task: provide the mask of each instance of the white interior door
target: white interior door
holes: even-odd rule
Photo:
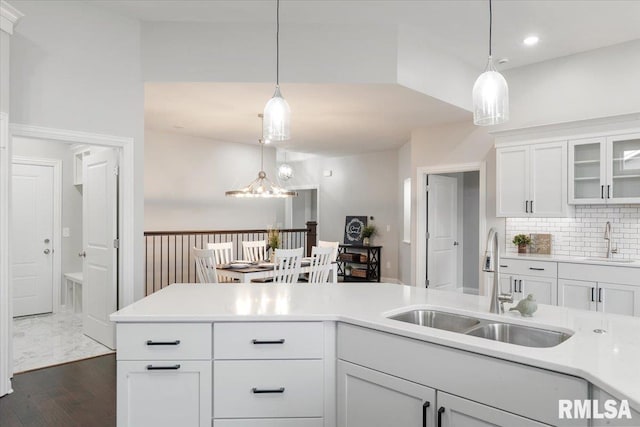
[[[457,265],[458,257],[457,226],[458,222],[457,203],[458,199],[457,192],[458,185],[457,179],[438,175],[428,175],[428,198],[427,230],[429,235],[427,243],[427,276],[429,287],[448,287],[455,288],[457,284]]]
[[[54,167],[49,166],[14,163],[12,169],[12,243],[11,247],[13,288],[13,316],[21,316],[52,312],[53,308],[53,254],[54,178]]]
[[[83,333],[110,348],[115,349],[115,326],[107,317],[117,309],[117,253],[114,242],[117,237],[117,178],[116,174],[117,156],[115,150],[106,149],[99,151],[94,151],[83,159],[83,250],[85,255],[83,266]]]

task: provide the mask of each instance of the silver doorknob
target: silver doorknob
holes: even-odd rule
[[[44,249],[44,254],[49,254],[50,253],[50,249]]]
[[[459,244],[459,242],[455,241],[453,243],[454,246],[458,246]]]
[[[45,240],[44,238],[44,243],[46,244],[50,243],[50,239],[46,238]]]
[[[83,258],[86,257],[86,252],[84,251],[82,251],[78,253],[78,256]]]

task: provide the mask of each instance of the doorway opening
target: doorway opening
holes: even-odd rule
[[[117,309],[118,293],[118,162],[122,155],[122,149],[97,145],[80,145],[69,142],[40,138],[13,136],[12,141],[11,241],[12,257],[11,263],[13,320],[13,372],[15,373],[110,353],[115,347],[108,315]]]
[[[425,236],[416,240],[416,286],[475,294],[479,294],[481,288],[480,284],[481,246],[486,227],[485,174],[484,163],[455,165],[434,168],[419,168],[418,175],[424,189],[417,194],[417,236]]]
[[[310,221],[315,221],[319,223],[319,190],[317,186],[308,186],[304,187],[286,187],[298,192],[298,196],[285,199],[285,209],[284,213],[285,221],[285,227],[292,229],[304,229],[307,227],[306,223]]]

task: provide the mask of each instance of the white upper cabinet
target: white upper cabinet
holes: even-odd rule
[[[567,148],[566,141],[503,147],[497,148],[497,204],[496,208],[498,217],[562,217],[567,216],[569,208],[567,202]]]
[[[623,135],[573,140],[569,142],[569,204],[609,204],[616,203],[625,204],[640,203],[640,133]]]

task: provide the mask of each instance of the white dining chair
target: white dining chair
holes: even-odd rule
[[[248,261],[253,262],[265,260],[267,259],[266,254],[266,240],[262,240],[258,241],[242,241],[243,253],[243,258]]]
[[[295,249],[276,249],[275,254],[274,283],[297,283],[300,272],[301,263],[303,255],[303,248],[299,248]]]
[[[320,247],[313,246],[312,249],[308,279],[308,283],[327,283],[330,272],[332,261],[333,263],[333,247]]]
[[[207,243],[207,249],[214,250],[216,262],[219,264],[230,264],[233,260],[233,242],[224,242],[220,243]]]
[[[333,249],[332,253],[331,262],[333,262],[337,261],[339,243],[338,241],[332,242],[334,241],[325,241],[319,240],[317,244],[318,247],[323,247],[321,248],[329,247]]]
[[[215,251],[211,249],[200,249],[196,247],[193,247],[191,253],[196,265],[196,272],[199,283],[218,283],[218,280],[216,270],[217,265],[215,255]]]

